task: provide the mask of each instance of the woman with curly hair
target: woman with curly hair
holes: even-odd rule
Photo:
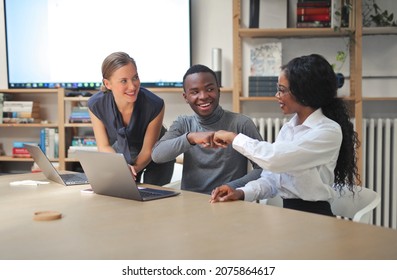
[[[283,207],[298,210],[332,216],[330,203],[345,184],[352,192],[354,185],[359,183],[356,148],[360,145],[350,119],[348,110],[343,100],[337,98],[337,84],[336,77],[331,65],[321,56],[317,54],[293,58],[288,64],[282,66],[278,81],[276,97],[284,114],[293,114],[291,120],[283,126],[274,143],[252,139],[244,135],[226,131],[217,131],[214,136],[214,142],[221,147],[225,147],[230,144],[239,152],[258,164],[263,170],[260,178],[247,184],[242,188],[233,189],[224,187],[217,188],[212,192],[211,202],[238,200],[244,200],[251,201],[273,197],[278,193],[283,199]]]

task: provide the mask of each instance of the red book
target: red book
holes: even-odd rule
[[[298,16],[303,15],[309,15],[326,14],[330,14],[331,10],[330,8],[326,7],[299,7],[301,8],[297,8],[297,14]]]
[[[331,19],[330,14],[319,14],[315,15],[298,15],[297,17],[297,21],[300,22],[307,22],[320,21],[324,22],[325,21],[330,21]]]
[[[13,147],[12,152],[13,155],[27,155],[31,156],[30,155],[29,151],[25,148],[23,148]]]

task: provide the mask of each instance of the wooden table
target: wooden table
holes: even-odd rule
[[[289,260],[300,259],[306,260],[383,259],[397,259],[397,231],[390,229],[356,223],[349,221],[259,204],[240,201],[236,202],[209,204],[207,195],[184,191],[179,196],[147,202],[140,202],[80,192],[88,186],[67,187],[54,183],[36,186],[10,186],[9,182],[29,179],[36,180],[46,180],[42,173],[36,174],[10,175],[0,176],[0,259],[16,260],[45,259],[67,260],[74,259],[80,260],[119,259],[142,260],[164,259],[177,260],[234,260],[267,259]],[[54,221],[33,221],[33,213],[45,210],[54,210],[62,213],[62,218]]]

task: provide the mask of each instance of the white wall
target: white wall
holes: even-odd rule
[[[224,87],[232,88],[232,66],[233,54],[232,31],[232,0],[191,0],[192,26],[192,64],[203,64],[212,67],[212,48],[222,48],[222,83]],[[192,115],[192,110],[185,102],[181,94],[168,93],[166,94],[162,93],[161,96],[165,99],[166,105],[165,121],[164,122],[168,127],[172,122],[178,115],[185,114]],[[232,94],[229,93],[221,94],[221,104],[223,108],[232,110]]]

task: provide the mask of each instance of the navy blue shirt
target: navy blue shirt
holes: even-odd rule
[[[116,152],[123,153],[128,163],[133,164],[142,147],[147,127],[152,120],[156,118],[164,106],[164,101],[159,97],[150,91],[141,87],[139,91],[132,116],[128,125],[124,126],[121,113],[119,111],[116,105],[113,94],[110,92],[105,93],[101,91],[93,95],[88,101],[88,107],[95,116],[102,121],[106,129],[109,141]],[[163,127],[160,137],[164,134],[165,130]]]

